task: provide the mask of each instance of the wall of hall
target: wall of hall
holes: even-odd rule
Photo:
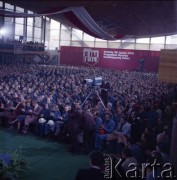
[[[60,58],[60,62],[61,64],[77,66],[93,66],[107,68],[119,70],[121,70],[136,71],[140,69],[142,61],[144,61],[144,70],[147,72],[157,72],[158,68],[160,52],[158,51],[135,50],[125,49],[119,49],[99,48],[75,47],[67,46],[63,46],[61,47]]]

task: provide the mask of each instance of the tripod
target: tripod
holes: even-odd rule
[[[101,103],[101,104],[106,111],[106,108],[98,92],[98,89],[97,91],[94,85],[93,87],[85,99],[81,105],[81,107],[85,104],[89,97],[91,97],[93,94],[93,96],[96,95],[100,101]]]

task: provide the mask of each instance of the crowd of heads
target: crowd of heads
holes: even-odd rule
[[[73,108],[80,111],[89,112],[94,118],[97,126],[95,136],[97,143],[95,148],[101,150],[113,153],[120,157],[127,159],[133,156],[139,164],[148,161],[153,151],[160,153],[167,162],[170,144],[172,121],[174,115],[171,105],[171,98],[173,95],[172,88],[169,84],[159,82],[158,79],[157,74],[153,73],[131,72],[97,68],[82,67],[62,66],[0,66],[0,97],[1,105],[5,107],[7,103],[14,107],[20,102],[24,102],[24,106],[35,106],[36,104],[40,105],[43,109],[48,109],[54,111],[60,111],[59,116],[60,121],[64,117],[69,110]],[[103,108],[102,103],[98,97],[93,95],[81,106],[87,96],[92,88],[94,88],[84,83],[84,79],[90,78],[91,79],[95,77],[103,77],[103,81],[109,82],[110,88],[108,91],[108,102],[106,105],[106,109]],[[106,129],[108,122],[112,122],[111,126],[114,127],[108,132],[101,132],[101,128]],[[126,126],[130,131],[123,133],[122,128],[124,124],[130,124]],[[115,141],[116,146],[112,147],[112,136]],[[97,90],[100,95],[102,90],[98,88]],[[103,143],[100,149],[100,141],[104,142]],[[49,119],[51,118],[51,113]]]
[[[45,47],[44,48],[44,43],[39,42],[35,41],[36,42],[30,41],[23,42],[23,37],[22,39],[18,38],[20,39],[12,39],[8,38],[6,39],[0,39],[0,49],[5,49],[14,50],[14,47],[17,45],[23,45],[23,50],[26,51],[44,51]]]

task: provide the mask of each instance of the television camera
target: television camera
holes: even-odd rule
[[[104,109],[106,109],[106,108],[99,94],[98,90],[102,88],[99,87],[101,86],[103,82],[103,78],[101,77],[95,77],[92,79],[86,79],[84,80],[84,84],[88,85],[91,89],[91,90],[81,105],[82,106],[85,104],[88,99],[92,96],[97,96],[100,101],[102,106],[103,106]]]

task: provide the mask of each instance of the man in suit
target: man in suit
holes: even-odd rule
[[[22,132],[25,134],[27,133],[29,125],[32,123],[36,123],[41,113],[42,109],[41,105],[40,107],[37,101],[35,100],[34,99],[32,103],[33,107],[33,108],[34,109],[29,111],[30,115],[27,115],[25,118],[24,127]]]
[[[79,103],[76,103],[73,107],[71,111],[70,110],[68,114],[68,118],[67,129],[70,137],[71,145],[71,151],[73,155],[81,153],[78,151],[80,151],[79,144],[78,135],[82,132],[82,128],[81,127],[83,126],[82,111],[80,106]]]
[[[99,151],[95,151],[91,153],[90,157],[90,161],[91,167],[87,169],[80,169],[77,173],[76,178],[75,176],[75,180],[104,180],[104,175],[101,170],[104,165],[104,158],[103,154]]]

